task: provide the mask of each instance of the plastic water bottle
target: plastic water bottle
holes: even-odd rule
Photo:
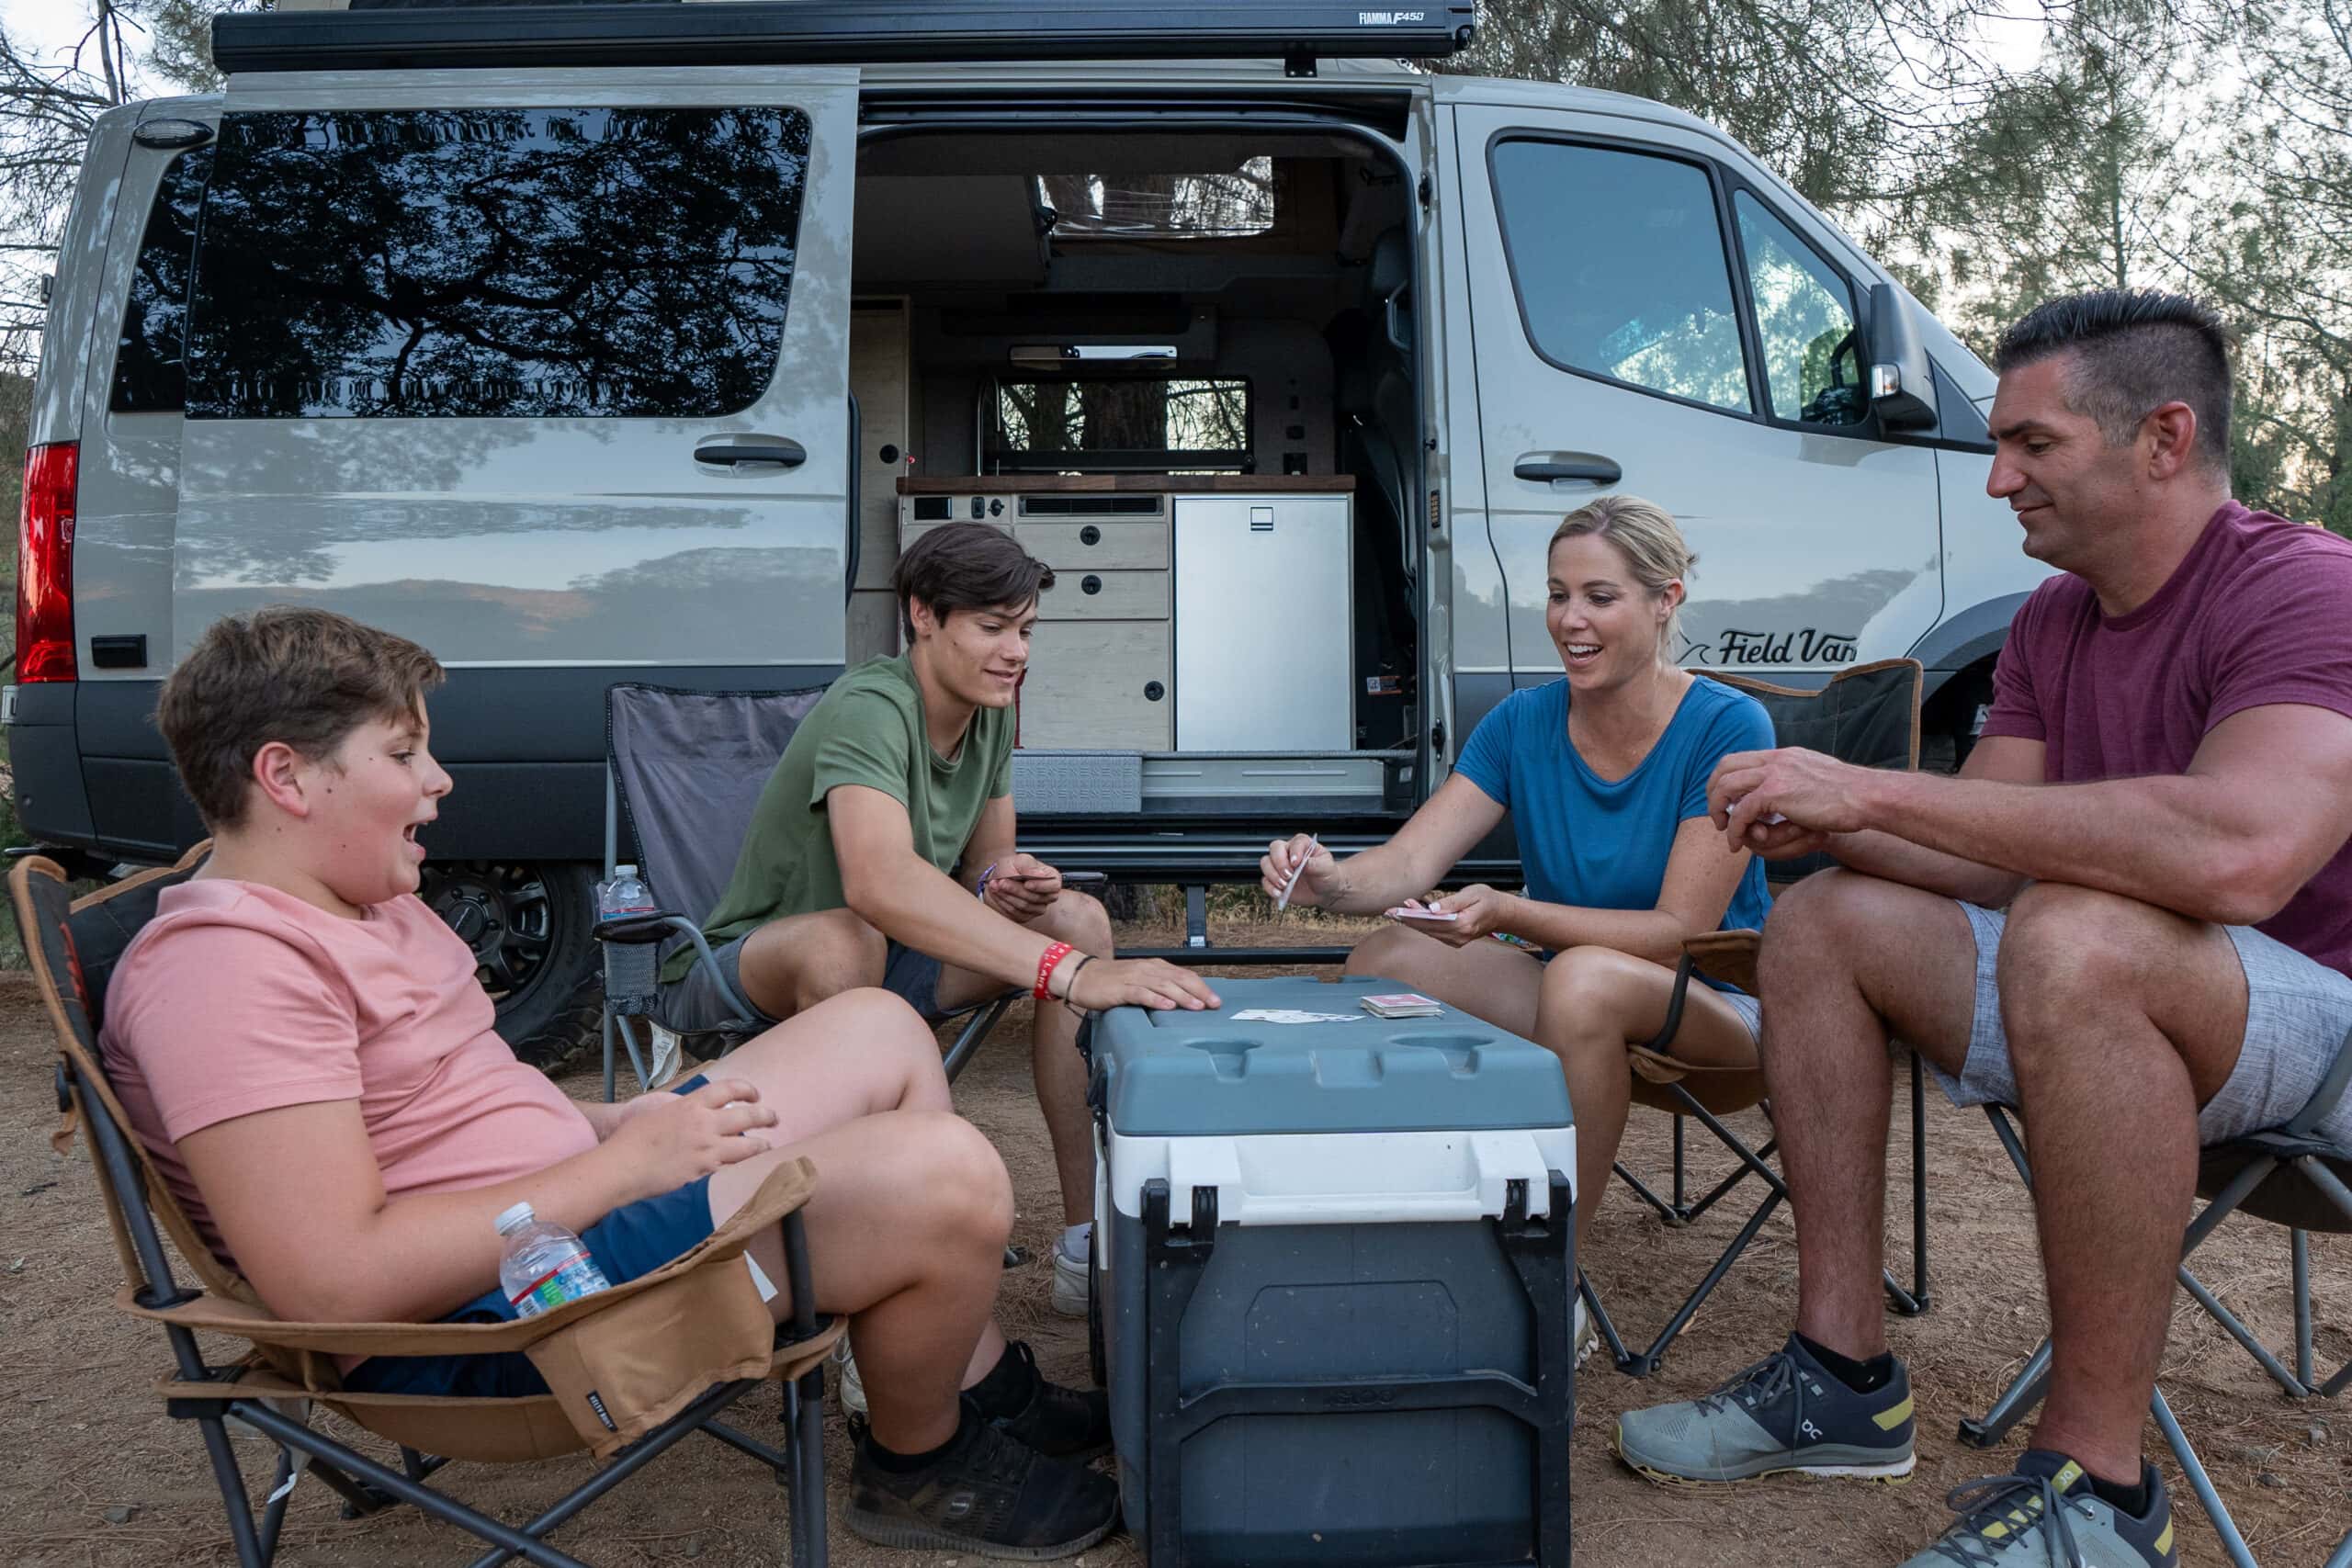
[[[605,942],[605,990],[607,1000],[622,1012],[640,1012],[650,1006],[658,989],[658,944],[650,942]],[[655,913],[655,902],[634,864],[616,865],[613,878],[598,887],[600,919]]]
[[[518,1202],[498,1215],[495,1226],[504,1241],[500,1270],[503,1290],[521,1317],[530,1317],[610,1287],[608,1281],[578,1235],[560,1224],[537,1219],[529,1202]]]

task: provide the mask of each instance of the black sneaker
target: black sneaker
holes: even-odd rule
[[[853,1462],[845,1523],[860,1538],[884,1547],[966,1551],[998,1559],[1041,1561],[1072,1555],[1103,1538],[1117,1521],[1120,1501],[1116,1482],[1080,1465],[1046,1457],[983,1420],[967,1416],[944,1454],[934,1463],[910,1474],[888,1472],[873,1461],[869,1439],[860,1443]]]
[[[1044,1455],[1080,1462],[1109,1451],[1113,1446],[1107,1393],[1101,1390],[1077,1390],[1052,1383],[1036,1369],[1035,1354],[1024,1341],[1009,1344],[1009,1352],[1026,1371],[1029,1388],[1026,1402],[1010,1413],[981,1411],[989,1423]]]

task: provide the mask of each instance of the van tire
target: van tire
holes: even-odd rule
[[[1924,705],[1921,718],[1919,767],[1922,772],[1949,775],[1956,773],[1974,746],[1979,710],[1990,704],[1993,696],[1992,662],[1986,661],[1967,668],[1952,675]]]
[[[435,862],[426,864],[421,896],[477,953],[479,977],[495,1003],[497,1032],[519,1058],[554,1077],[567,1070],[598,1042],[602,997],[597,946],[591,932],[595,918],[594,867],[576,862]]]

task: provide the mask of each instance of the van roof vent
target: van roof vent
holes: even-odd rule
[[[665,0],[461,4],[425,0],[352,0],[352,9],[224,14],[213,22],[213,60],[225,72],[550,65],[872,63],[918,62],[1281,58],[1293,74],[1312,74],[1317,57],[1408,58],[1447,56],[1469,43],[1476,20],[1473,4],[1428,4],[1417,9],[1366,9],[1356,4],[1291,4],[1223,0],[1172,8],[1162,0],[720,0],[708,4]]]

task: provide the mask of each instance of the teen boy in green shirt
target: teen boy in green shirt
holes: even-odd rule
[[[1093,1173],[1083,1064],[1075,1048],[1080,1012],[1122,1005],[1197,1009],[1217,1005],[1216,994],[1193,975],[1158,960],[1114,961],[1109,919],[1098,900],[1062,886],[1059,872],[1016,849],[1011,782],[1015,696],[1049,571],[998,527],[966,522],[929,530],[906,549],[893,576],[907,652],[868,661],[842,677],[802,722],[763,790],[729,886],[702,926],[722,972],[765,1021],[778,1021],[852,987],[882,986],[932,1020],[1013,988],[1044,990],[1032,1030],[1034,1076],[1054,1151],[1067,1227],[1055,1251],[1054,1307],[1067,1314],[1086,1313]],[[732,1014],[707,971],[676,954],[665,973],[664,1021],[684,1032],[713,1028]]]

